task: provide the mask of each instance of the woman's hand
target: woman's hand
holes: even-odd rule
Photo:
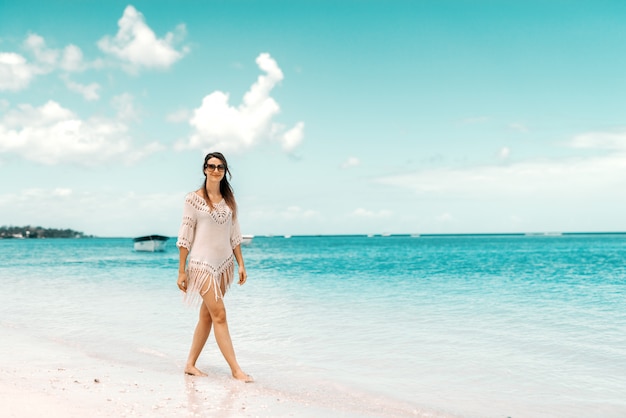
[[[179,289],[186,293],[187,289],[188,282],[187,280],[187,276],[186,272],[182,271],[183,272],[179,272],[177,283]]]
[[[246,272],[245,267],[241,266],[239,268],[238,266],[239,281],[239,285],[243,285],[246,281],[247,277],[247,273]]]

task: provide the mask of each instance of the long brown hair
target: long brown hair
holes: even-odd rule
[[[223,164],[225,168],[224,172],[224,176],[220,182],[220,193],[233,213],[233,218],[236,218],[237,212],[237,205],[232,187],[229,182],[228,177],[232,178],[227,162],[223,154],[219,152],[211,152],[206,155],[204,159],[203,170],[202,170],[205,177],[205,180],[202,186],[203,191],[205,196],[204,197],[207,202],[210,209],[212,210],[213,206],[210,200],[208,191],[206,187],[206,175],[205,171],[207,168],[209,159],[214,158],[218,158]]]

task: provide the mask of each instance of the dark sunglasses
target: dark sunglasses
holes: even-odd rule
[[[215,171],[216,169],[220,172],[226,171],[225,170],[225,166],[222,164],[217,165],[213,164],[207,164],[207,166],[206,166],[209,170],[210,171]]]

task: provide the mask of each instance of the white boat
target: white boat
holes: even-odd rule
[[[242,240],[241,245],[245,245],[243,246],[250,245],[252,241],[252,240],[254,237],[254,235],[242,235]]]
[[[153,252],[157,252],[165,250],[166,243],[169,237],[158,235],[151,235],[145,236],[137,237],[133,239],[134,243],[134,251]]]

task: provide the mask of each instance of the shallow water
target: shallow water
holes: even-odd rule
[[[302,402],[358,412],[390,416],[411,415],[420,411],[472,417],[566,416],[626,416],[626,276],[624,235],[566,235],[560,236],[306,237],[257,237],[244,251],[249,278],[245,286],[233,285],[226,298],[230,329],[240,364],[255,377],[262,390],[277,391]],[[40,337],[114,364],[140,365],[149,371],[178,377],[186,356],[198,312],[184,306],[176,284],[178,256],[172,239],[165,253],[135,253],[130,239],[0,240],[0,325],[31,337]],[[198,365],[215,375],[226,375],[228,370],[211,337]]]

